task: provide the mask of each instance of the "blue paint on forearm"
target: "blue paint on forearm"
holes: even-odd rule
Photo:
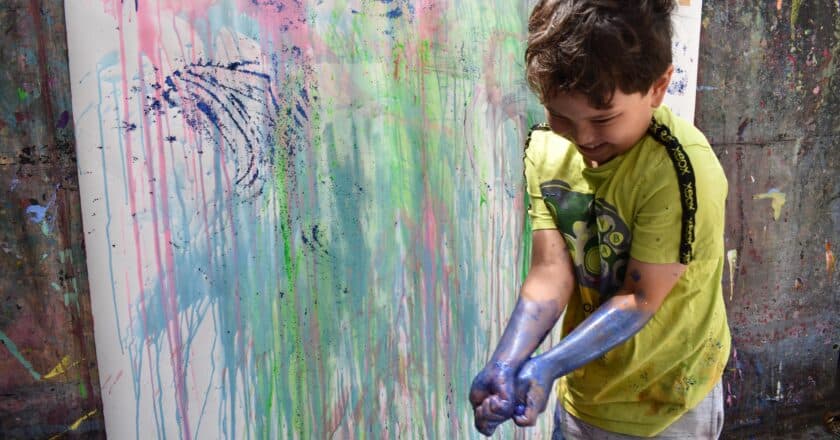
[[[620,295],[614,297],[606,302],[559,343],[550,350],[534,359],[550,372],[551,376],[555,379],[563,376],[602,356],[610,350],[630,338],[644,327],[653,315],[652,311],[640,309],[634,305],[627,304],[633,299],[633,295]]]
[[[561,311],[555,301],[536,301],[520,297],[490,363],[503,363],[516,370],[526,361],[543,340],[559,318]]]

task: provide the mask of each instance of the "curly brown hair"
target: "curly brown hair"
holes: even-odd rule
[[[607,108],[616,89],[627,94],[639,92],[645,93],[672,63],[672,32],[671,15],[675,8],[674,0],[539,0],[529,18],[527,48],[525,54],[527,82],[543,103],[558,93],[576,92],[586,95],[595,108]]]

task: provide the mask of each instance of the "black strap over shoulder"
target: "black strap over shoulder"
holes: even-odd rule
[[[669,128],[652,118],[648,133],[666,148],[675,169],[680,189],[680,196],[682,208],[682,225],[680,249],[680,264],[689,264],[693,258],[693,244],[695,236],[695,216],[697,208],[696,191],[696,180],[692,165],[681,143],[671,132]]]

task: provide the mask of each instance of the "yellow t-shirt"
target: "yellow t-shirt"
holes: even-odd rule
[[[646,263],[686,263],[688,268],[649,323],[633,337],[596,360],[558,380],[558,396],[568,413],[605,430],[637,436],[655,436],[700,402],[720,379],[730,352],[730,336],[722,293],[724,211],[728,180],[708,142],[699,130],[663,106],[656,109],[650,131],[629,151],[596,168],[586,167],[582,156],[570,142],[541,125],[532,130],[525,153],[525,172],[531,204],[529,212],[533,230],[560,229],[575,264],[576,290],[567,306],[561,329],[564,337],[621,287],[630,257]]]

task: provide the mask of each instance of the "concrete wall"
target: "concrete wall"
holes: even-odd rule
[[[54,436],[94,438],[103,435],[102,411],[94,345],[80,206],[65,35],[63,2],[10,0],[0,3],[0,59],[3,65],[0,75],[0,438],[49,438]]]
[[[803,425],[820,426],[823,413],[840,410],[840,281],[832,257],[840,243],[840,101],[840,4],[834,0],[798,1],[758,2],[710,1],[704,5],[696,124],[707,134],[726,169],[730,188],[727,210],[726,246],[732,259],[724,280],[734,349],[725,377],[727,438],[745,438],[756,433],[781,434],[803,431]],[[820,427],[817,435],[828,435]]]

